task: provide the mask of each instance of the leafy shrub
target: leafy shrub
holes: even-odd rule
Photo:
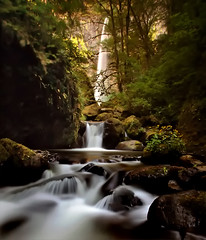
[[[182,135],[175,129],[170,125],[160,127],[158,124],[157,129],[157,133],[154,134],[146,143],[147,143],[146,150],[151,152],[152,154],[157,155],[164,155],[168,154],[172,156],[178,156],[184,151],[185,147],[185,145],[182,139]]]

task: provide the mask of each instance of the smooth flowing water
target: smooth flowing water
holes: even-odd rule
[[[86,125],[86,148],[102,148],[103,137],[104,129],[104,122],[87,122]]]
[[[136,186],[125,185],[123,180],[124,176],[121,174],[142,166],[141,161],[131,161],[127,162],[115,160],[115,155],[134,154],[138,156],[138,152],[110,150],[102,149],[101,147],[103,131],[103,123],[87,124],[88,137],[86,146],[94,148],[54,150],[60,154],[66,154],[69,160],[69,164],[60,164],[56,162],[50,163],[50,169],[46,170],[39,181],[24,186],[16,187],[8,187],[0,189],[0,239],[3,240],[76,240],[132,240],[136,239],[140,240],[153,239],[160,240],[167,239],[180,240],[179,234],[163,230],[157,233],[146,223],[148,209],[152,202],[157,197]],[[104,163],[96,162],[95,158],[100,160],[100,157],[105,160],[110,157],[110,163]],[[73,162],[72,158],[81,162],[87,162],[84,164],[71,164]],[[84,161],[80,160],[84,157]]]
[[[5,240],[12,240],[16,239],[21,240],[98,240],[113,240],[122,239],[126,240],[133,239],[177,239],[173,233],[172,238],[165,238],[165,235],[160,235],[156,238],[143,238],[145,231],[143,228],[149,206],[156,197],[137,187],[125,185],[118,185],[114,176],[118,171],[138,167],[142,164],[138,162],[123,162],[119,163],[95,163],[95,166],[103,168],[109,175],[107,177],[82,170],[87,165],[79,164],[67,165],[51,164],[51,169],[45,171],[41,180],[26,186],[5,188],[0,191],[0,239]],[[136,196],[141,200],[142,204],[124,209],[124,204],[118,209],[113,208],[118,202],[121,197],[122,192]],[[105,191],[112,182],[113,186],[112,191],[106,193]]]

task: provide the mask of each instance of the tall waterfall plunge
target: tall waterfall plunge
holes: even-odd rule
[[[104,76],[106,72],[108,63],[108,52],[104,49],[103,48],[102,44],[104,40],[105,40],[109,37],[107,36],[109,35],[105,34],[105,27],[108,23],[109,19],[107,18],[105,18],[103,27],[101,35],[101,39],[99,52],[97,68],[97,79],[95,83],[94,91],[94,95],[95,99],[99,105],[103,102],[106,101],[107,98],[105,93],[106,83],[104,80]]]

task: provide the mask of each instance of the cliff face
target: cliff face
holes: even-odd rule
[[[35,51],[32,45],[28,42],[13,29],[5,24],[1,23],[0,30],[0,113],[0,138],[8,137],[31,148],[54,148],[67,147],[74,142],[79,122],[78,119],[79,115],[78,96],[75,82],[65,69],[64,62],[60,59],[46,63],[43,61],[40,54]]]

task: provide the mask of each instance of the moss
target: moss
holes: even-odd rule
[[[6,150],[4,146],[0,143],[0,163],[1,163],[7,160],[10,156],[9,152]]]
[[[36,154],[34,151],[28,148],[21,144],[17,143],[14,141],[8,138],[2,138],[4,139],[0,139],[0,146],[2,146],[1,151],[1,156],[2,160],[6,161],[7,159],[11,157],[15,159],[19,159],[23,161],[29,160],[30,158]]]
[[[113,114],[112,113],[104,112],[102,113],[101,113],[94,119],[97,121],[104,121],[108,119],[113,117]]]
[[[143,130],[141,126],[141,124],[139,120],[140,119],[138,119],[133,115],[129,117],[124,120],[124,126],[127,133],[130,138],[134,139],[138,139],[138,135],[141,134],[141,133]]]
[[[110,118],[106,121],[110,124],[112,124],[114,128],[116,133],[118,134],[116,135],[124,135],[124,130],[123,125],[121,121],[115,118]]]

